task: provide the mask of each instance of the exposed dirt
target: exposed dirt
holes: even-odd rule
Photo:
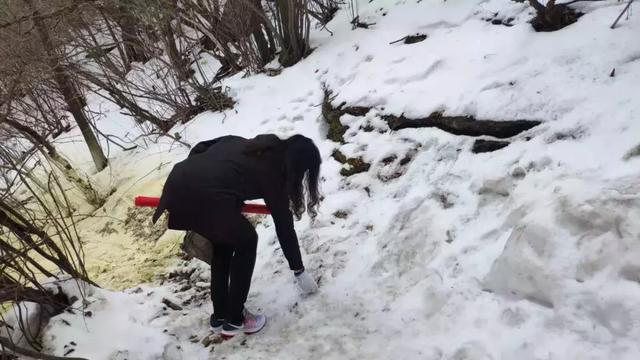
[[[368,171],[370,167],[370,164],[365,162],[361,157],[355,158],[350,158],[346,157],[343,153],[336,149],[333,151],[332,156],[335,160],[346,166],[341,169],[340,174],[346,177],[354,175],[360,173]]]
[[[156,242],[166,231],[168,223],[168,218],[165,216],[161,217],[159,222],[154,225],[150,220],[156,208],[141,208],[132,206],[128,208],[126,217],[123,225],[125,232],[131,235],[135,240],[140,241]]]
[[[365,116],[372,108],[359,106],[345,107],[346,103],[342,103],[336,107],[332,106],[332,101],[335,97],[330,89],[324,87],[324,95],[321,112],[323,117],[329,126],[329,129],[327,134],[327,138],[335,142],[343,144],[345,143],[344,136],[345,132],[348,130],[348,126],[343,125],[340,120],[341,115],[348,114],[354,116]]]
[[[576,22],[583,14],[566,5],[560,4],[555,4],[554,0],[549,1],[545,7],[536,0],[530,0],[529,2],[536,11],[536,16],[531,20],[531,24],[535,31],[540,32],[550,32],[559,30]]]
[[[222,111],[233,108],[236,102],[230,97],[226,93],[221,86],[216,87],[204,90],[195,98],[195,105],[179,109],[168,119],[172,124],[179,123],[185,124],[201,113],[207,111]]]

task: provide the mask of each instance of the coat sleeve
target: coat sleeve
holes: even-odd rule
[[[270,189],[263,189],[264,200],[271,213],[275,226],[278,239],[285,257],[289,264],[290,270],[298,270],[303,269],[303,264],[299,247],[298,239],[295,230],[294,225],[293,216],[289,208],[289,201],[284,188],[270,186]]]
[[[152,222],[154,225],[168,207],[168,205],[171,201],[170,200],[172,193],[171,183],[173,179],[172,175],[174,174],[174,170],[172,170],[164,184],[161,196],[160,197],[159,203],[154,212],[152,218]]]

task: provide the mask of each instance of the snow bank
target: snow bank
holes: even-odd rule
[[[176,301],[167,289],[142,287],[122,293],[114,292],[85,285],[85,296],[81,297],[75,289],[69,287],[65,289],[69,296],[76,296],[77,300],[68,311],[52,319],[45,330],[43,341],[45,349],[58,356],[81,356],[93,359],[173,359],[180,358],[189,359],[204,358],[207,350],[188,341],[190,339],[181,339],[167,329],[174,330],[178,327],[191,328],[202,328],[202,319],[184,316],[181,312],[169,312],[163,300]],[[179,350],[183,357],[173,357]]]

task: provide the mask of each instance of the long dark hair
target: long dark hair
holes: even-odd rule
[[[317,214],[317,210],[320,200],[319,190],[318,186],[320,167],[322,160],[318,149],[311,139],[301,135],[294,135],[286,140],[286,166],[287,190],[290,202],[290,206],[292,211],[298,220],[300,219],[305,210],[309,213],[310,217],[315,218]],[[306,189],[306,205],[305,202],[305,187]],[[304,183],[306,177],[306,187]]]

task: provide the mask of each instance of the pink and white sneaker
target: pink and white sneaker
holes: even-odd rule
[[[230,338],[234,336],[242,333],[249,334],[253,334],[259,332],[266,324],[266,316],[258,314],[254,315],[244,308],[243,313],[244,320],[242,325],[234,325],[226,321],[222,327],[221,335],[226,338]]]

